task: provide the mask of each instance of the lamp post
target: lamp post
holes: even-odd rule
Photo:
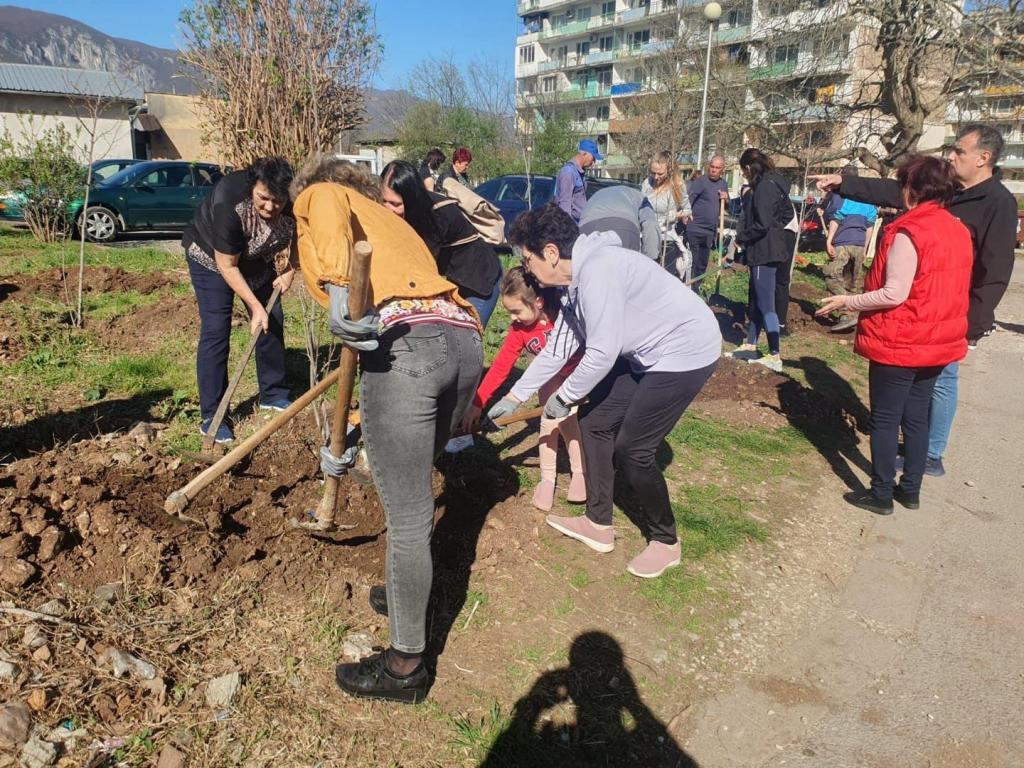
[[[703,13],[709,24],[708,31],[708,39],[701,111],[700,113],[698,147],[696,159],[696,168],[702,168],[707,103],[710,72],[710,65],[713,33],[715,24],[722,15],[722,6],[717,2],[712,1],[704,5]]]

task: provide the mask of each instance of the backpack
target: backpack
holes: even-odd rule
[[[498,209],[488,201],[452,178],[446,178],[441,190],[434,190],[444,194],[455,201],[466,217],[485,242],[494,245],[502,245],[505,240],[505,222]]]

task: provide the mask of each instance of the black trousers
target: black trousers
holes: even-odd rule
[[[620,470],[641,504],[651,540],[673,545],[678,540],[675,521],[665,480],[655,461],[656,450],[716,369],[717,361],[704,368],[694,371],[637,374],[632,372],[627,362],[621,358],[614,368],[590,394],[588,402],[581,406],[578,415],[586,464],[587,516],[592,522],[602,525],[612,525],[615,470]]]
[[[227,366],[230,346],[231,322],[235,293],[218,272],[213,271],[186,258],[197,302],[201,321],[196,367],[202,420],[212,419],[227,388],[228,376]],[[286,382],[283,309],[280,300],[269,314],[269,331],[260,336],[255,348],[257,375],[261,404],[291,397]],[[252,281],[263,284],[252,292],[265,305],[273,291],[271,274],[269,279]]]
[[[920,490],[926,461],[929,435],[929,410],[935,381],[944,366],[922,367],[901,367],[881,364],[871,361],[869,368],[869,392],[871,411],[870,437],[872,472],[871,491],[880,500],[887,501],[892,499],[895,480],[898,443],[901,427],[904,439],[904,471],[899,485],[906,493],[915,494]]]
[[[686,234],[686,240],[692,255],[691,277],[698,277],[704,274],[708,268],[711,248],[715,237],[713,233],[695,232],[688,230]],[[690,288],[699,294],[702,281],[695,281]]]

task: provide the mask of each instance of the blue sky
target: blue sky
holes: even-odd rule
[[[456,61],[463,64],[474,58],[497,58],[506,64],[509,78],[513,77],[514,41],[518,24],[515,0],[376,0],[377,27],[386,48],[376,85],[387,88],[404,87],[409,69],[426,57],[453,55]],[[136,40],[159,47],[177,47],[181,40],[177,21],[180,10],[188,4],[187,0],[5,0],[14,5],[71,17],[112,36]]]

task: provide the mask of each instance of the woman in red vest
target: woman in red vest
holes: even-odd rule
[[[919,493],[927,454],[929,405],[936,377],[946,364],[965,358],[969,283],[972,266],[972,239],[966,227],[945,209],[958,185],[950,164],[942,159],[917,155],[906,161],[896,172],[907,211],[888,225],[861,294],[827,297],[816,314],[825,315],[835,311],[860,313],[854,350],[869,360],[870,434],[872,465],[871,490],[851,492],[843,497],[854,506],[880,514],[892,514],[894,499],[910,510],[919,508]],[[899,484],[895,484],[898,437],[902,426],[905,446],[905,465]]]

